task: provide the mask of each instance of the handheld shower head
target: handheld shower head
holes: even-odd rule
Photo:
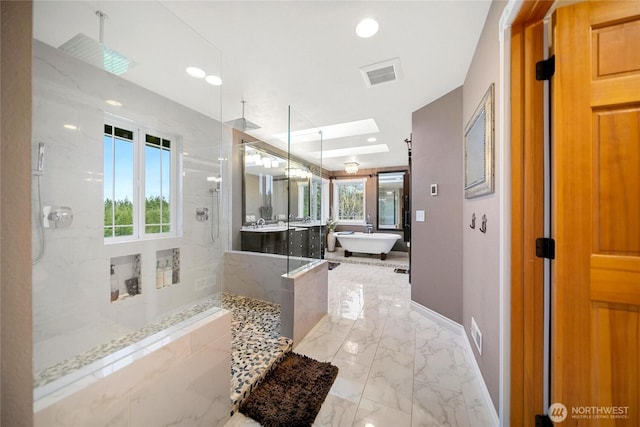
[[[35,170],[33,170],[33,174],[36,175],[42,175],[44,170],[44,162],[45,146],[43,142],[40,142],[38,145],[37,157]]]

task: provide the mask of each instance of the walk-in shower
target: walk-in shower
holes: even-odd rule
[[[87,425],[78,420],[85,416],[96,424],[108,425],[120,412],[109,413],[96,381],[117,382],[113,387],[115,400],[122,399],[129,425],[136,425],[135,414],[144,402],[155,402],[142,419],[149,420],[170,406],[159,403],[167,393],[176,405],[201,414],[207,425],[220,425],[216,417],[227,417],[228,411],[207,412],[221,389],[209,387],[203,392],[209,400],[206,405],[189,394],[189,385],[165,387],[156,382],[175,374],[182,382],[211,378],[214,383],[230,375],[228,361],[213,356],[200,359],[210,349],[229,334],[220,306],[220,272],[222,257],[229,244],[226,185],[211,194],[209,176],[228,183],[226,162],[218,159],[230,157],[230,141],[223,139],[219,88],[173,71],[186,68],[195,56],[208,71],[220,75],[221,53],[158,2],[106,2],[103,13],[109,14],[109,49],[135,61],[136,66],[119,75],[106,67],[78,59],[59,47],[76,34],[95,32],[96,12],[94,2],[34,2],[32,153],[33,157],[34,217],[32,232],[34,241],[33,268],[34,405],[36,425]],[[211,206],[211,221],[198,221],[195,212],[202,206]],[[129,386],[118,373],[128,369],[127,378],[146,373]],[[183,96],[179,101],[169,98],[166,88],[176,88]],[[56,405],[66,398],[74,411],[58,410]],[[145,387],[164,390],[158,396],[145,392]],[[226,381],[224,404],[228,405],[230,381]],[[51,216],[42,217],[44,207],[49,206]],[[43,229],[43,218],[54,222]],[[91,406],[91,414],[81,412]]]

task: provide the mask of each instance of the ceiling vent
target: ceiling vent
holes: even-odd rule
[[[398,80],[402,77],[399,58],[394,58],[392,59],[361,67],[360,70],[367,86],[367,87],[371,87],[386,83],[392,82]]]

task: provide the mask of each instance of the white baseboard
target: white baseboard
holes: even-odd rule
[[[461,334],[464,338],[465,350],[470,356],[470,360],[472,361],[472,367],[476,376],[480,380],[482,393],[485,405],[488,409],[491,417],[492,425],[496,426],[500,426],[499,418],[483,377],[480,369],[474,354],[468,337],[462,325],[446,317],[441,314],[419,304],[414,301],[411,301],[411,309],[433,320],[442,326],[452,329],[457,333]]]
[[[433,310],[426,307],[414,301],[411,301],[411,308],[415,311],[422,314],[438,323],[442,326],[450,328],[454,328],[457,333],[464,333],[464,329],[462,325]]]

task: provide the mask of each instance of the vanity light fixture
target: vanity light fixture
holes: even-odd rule
[[[186,73],[195,78],[199,78],[200,79],[205,78],[206,74],[205,71],[199,68],[194,66],[191,66],[186,68]]]
[[[346,163],[345,164],[345,172],[349,174],[355,174],[358,172],[359,168],[359,163],[355,162],[348,162]]]
[[[379,26],[377,21],[371,18],[365,18],[359,22],[356,28],[356,33],[359,37],[363,38],[367,38],[371,37],[377,33]]]

